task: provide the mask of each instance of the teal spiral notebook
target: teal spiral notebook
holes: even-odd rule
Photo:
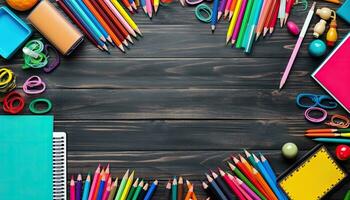
[[[1,174],[0,183],[0,199],[13,200],[20,200],[24,199],[29,200],[46,200],[53,199],[53,125],[53,116],[0,116],[0,156],[1,160],[0,169]]]

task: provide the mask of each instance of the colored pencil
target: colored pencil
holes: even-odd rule
[[[111,43],[112,43],[112,41],[110,37],[106,31],[99,22],[96,18],[87,7],[83,2],[82,0],[76,0],[78,4],[80,7],[95,25],[100,31],[102,34],[106,39],[108,41]]]
[[[96,186],[97,188],[97,183],[100,176],[100,169],[101,171],[100,167],[101,169],[100,163],[95,171],[94,177],[93,180],[90,191],[88,200],[92,200],[94,196],[95,190]]]
[[[111,191],[111,188],[112,180],[110,176],[108,179],[108,181],[106,185],[107,185],[106,189],[103,194],[102,200],[107,200]]]
[[[135,22],[134,22],[128,14],[119,3],[117,0],[110,0],[115,7],[123,17],[134,30],[141,36],[142,36],[142,34]]]
[[[118,38],[121,37],[121,34],[109,19],[107,15],[105,14],[103,10],[95,0],[83,0],[84,2],[92,12],[97,18],[102,25],[107,31],[111,37],[116,46],[123,52],[125,52],[122,42],[123,41]],[[117,33],[118,35],[120,37],[117,37]]]
[[[247,7],[246,5],[246,10],[244,14],[244,16],[241,27],[239,31],[238,38],[236,44],[236,48],[240,48],[242,47],[242,43],[248,23],[250,15],[251,15],[252,8],[254,1],[255,0],[248,0]]]
[[[216,27],[217,21],[218,12],[219,0],[214,0],[213,6],[212,9],[211,25],[211,30],[213,34],[214,32]]]
[[[134,0],[129,0],[129,2],[133,9],[137,12],[137,6],[138,6]]]
[[[137,200],[140,193],[144,185],[144,181],[142,179],[141,181],[136,189],[136,190],[133,196],[132,200]]]
[[[305,134],[305,136],[310,137],[350,137],[350,133],[309,133]]]
[[[106,177],[105,173],[103,173],[99,187],[97,194],[97,198],[95,199],[100,200],[102,200],[103,195],[104,191],[103,192],[106,181]]]
[[[310,129],[306,130],[306,133],[343,133],[350,132],[350,128],[345,128],[347,129]]]
[[[243,18],[246,8],[247,2],[249,0],[242,0],[242,3],[239,13],[236,24],[234,28],[233,34],[231,39],[232,45],[234,45],[236,41],[236,40],[238,37],[239,31],[241,28],[241,26]]]
[[[231,20],[234,12],[237,4],[237,0],[232,0],[232,2],[230,6],[229,14],[228,19]]]
[[[178,187],[177,196],[177,200],[183,200],[183,196],[184,188],[183,178],[180,176],[178,180]]]
[[[216,195],[211,186],[210,188],[209,186],[206,182],[202,182],[202,186],[205,191],[209,197],[212,197],[214,199],[219,199]]]
[[[98,196],[99,188],[100,190],[100,185],[102,181],[102,177],[103,178],[105,173],[105,169],[101,169],[103,170],[101,172],[97,183],[96,186],[94,193],[94,195],[92,199],[92,200],[96,200]]]
[[[113,200],[115,196],[118,185],[118,178],[115,178],[117,179],[113,182],[110,193],[109,192],[108,200]]]
[[[185,0],[179,0],[180,4],[184,7],[186,4]]]
[[[75,183],[73,175],[71,178],[70,185],[70,200],[75,200],[76,199],[75,190]]]
[[[131,188],[127,198],[127,200],[132,200],[132,198],[136,190],[139,183],[139,178],[137,178],[132,186],[132,188]]]
[[[129,34],[123,26],[114,15],[112,12],[104,2],[104,0],[97,0],[100,6],[107,15],[109,20],[110,20],[114,26],[118,28],[116,29],[119,30],[121,34],[120,38],[119,38],[118,34],[116,34],[119,39],[123,42],[123,44],[127,46],[127,44],[126,40],[123,40],[123,38],[127,39],[129,42],[133,43],[133,41],[130,36]]]
[[[159,6],[160,1],[158,0],[154,0],[154,6],[153,4],[154,8],[155,14],[158,12]]]
[[[245,53],[250,53],[252,48],[252,45],[254,40],[255,34],[255,30],[258,23],[259,18],[261,9],[262,8],[263,0],[256,0],[253,6],[254,10],[253,14],[250,19],[249,25],[246,31],[246,35],[244,39],[243,47],[245,47]]]
[[[226,19],[229,15],[230,9],[231,3],[232,5],[233,0],[227,0],[226,3],[224,13],[224,19]]]
[[[291,69],[293,65],[300,48],[302,43],[305,36],[310,23],[313,15],[314,13],[316,2],[314,2],[311,7],[306,18],[298,39],[296,44],[294,48],[290,58],[284,72],[280,82],[279,89],[280,91],[286,82],[289,75]],[[292,1],[294,0],[289,0]]]
[[[137,200],[143,200],[147,192],[149,185],[147,182],[142,189],[139,195]]]
[[[250,172],[252,172],[253,166],[249,164],[247,160],[241,155],[239,153],[239,157],[242,164],[243,163]]]
[[[193,186],[191,186],[188,191],[185,197],[185,200],[187,200],[191,199],[191,197],[193,194]]]
[[[292,8],[294,4],[295,0],[288,0],[287,3],[285,13],[284,23],[285,25],[288,20],[289,15]]]
[[[105,50],[108,51],[108,49],[106,45],[97,37],[96,36],[96,40],[89,29],[88,31],[88,27],[85,27],[81,22],[81,20],[78,20],[78,19],[73,13],[62,0],[56,0],[56,2],[61,8],[68,16],[82,31],[88,39],[95,46],[101,50]],[[102,44],[103,46],[103,47],[101,46]]]
[[[104,37],[100,31],[85,13],[80,7],[76,1],[77,0],[70,0],[72,1],[65,0],[65,2],[69,3],[82,18],[91,28],[95,33],[95,34],[99,36],[100,39],[104,42],[106,42],[106,38]]]
[[[258,171],[254,168],[253,169],[253,174],[259,183],[264,189],[264,190],[268,195],[269,199],[275,200],[279,200],[278,199],[274,193],[264,179]]]
[[[110,165],[108,164],[105,171],[106,179],[106,183],[103,191],[107,191],[106,190],[108,186],[108,182],[110,177]]]
[[[277,8],[276,9],[277,1],[279,0],[273,0],[272,3],[272,4],[268,12],[268,14],[263,26],[263,36],[264,38],[267,33],[269,29],[270,24],[274,15],[274,13]]]
[[[140,0],[141,6],[146,16],[147,14],[147,5],[145,4],[147,4],[146,1],[147,0]]]
[[[133,13],[133,9],[131,5],[128,0],[122,0],[123,3],[126,8],[132,13]]]
[[[231,190],[232,191],[233,191],[236,196],[237,196],[239,200],[245,200],[244,196],[242,194],[239,190],[233,183],[229,178],[227,174],[221,170],[219,170],[219,172],[224,181]],[[229,199],[236,199],[234,195],[233,198],[230,195]]]
[[[166,199],[171,200],[172,192],[171,191],[172,183],[170,179],[166,185],[166,189],[168,196],[168,198]]]
[[[263,177],[278,199],[282,199],[283,200],[284,198],[281,193],[277,186],[276,182],[272,179],[267,171],[259,159],[254,155],[253,156],[254,158],[256,163],[257,163],[258,168]]]
[[[85,181],[83,195],[82,200],[88,200],[89,193],[91,181],[90,174],[88,174],[86,179]]]
[[[172,183],[172,200],[177,200],[177,180],[175,176]]]
[[[146,0],[146,5],[147,13],[150,19],[152,18],[153,12],[152,4],[151,0]]]
[[[206,177],[210,186],[214,189],[212,190],[216,192],[215,193],[219,200],[228,200],[225,195],[213,179],[207,174],[205,174]]]
[[[221,0],[219,6],[217,18],[218,22],[225,11],[225,7],[227,2],[227,0]]]
[[[271,9],[274,1],[277,1],[275,0],[265,0],[266,3],[264,5],[262,9],[261,13],[256,29],[256,35],[255,39],[257,40],[262,32],[263,32],[263,30],[265,22],[266,21],[269,14],[269,12]]]
[[[134,171],[133,171],[127,180],[125,187],[121,196],[120,200],[126,200],[127,197],[133,182],[134,176]]]
[[[82,177],[80,173],[77,178],[76,189],[75,195],[77,200],[80,200],[81,199],[82,185]]]
[[[158,184],[158,180],[155,180],[151,185],[144,198],[144,200],[151,200],[153,195],[155,192],[157,188]]]
[[[233,16],[230,22],[229,28],[228,28],[226,36],[226,44],[231,40],[234,28],[235,28],[237,20],[239,13],[240,8],[241,10],[242,0],[237,0],[237,4],[235,8]]]
[[[275,25],[276,26],[278,15],[278,11],[281,1],[282,0],[277,0],[277,3],[275,7],[273,15],[271,21],[269,25],[269,33],[272,34],[274,30]]]
[[[194,190],[194,186],[190,181],[186,180],[186,183],[189,190],[191,186],[192,188],[192,185]],[[193,192],[191,197],[192,199],[193,200],[197,200],[196,194]]]
[[[256,193],[252,191],[243,181],[236,177],[235,178],[235,179],[240,187],[244,189],[249,195],[249,196],[253,198],[253,200],[260,200],[260,197],[255,194]]]
[[[346,139],[334,138],[314,138],[316,139],[312,139],[315,141],[325,143],[337,143],[350,144],[350,139]]]
[[[122,195],[128,179],[129,175],[129,168],[124,175],[121,181],[119,188],[115,197],[115,200],[120,200],[120,199]]]
[[[267,200],[266,198],[257,188],[241,171],[231,163],[229,161],[228,163],[229,167],[243,182],[250,188],[263,200]]]
[[[286,4],[286,0],[281,0],[278,13],[278,17],[280,20],[280,27],[283,27],[284,23],[285,15]]]
[[[252,166],[256,168],[257,166],[255,161],[251,153],[248,151],[244,149],[244,152],[246,156],[249,161],[249,162]]]
[[[234,176],[228,173],[227,175],[228,177],[236,188],[237,188],[245,200],[253,200],[247,192],[239,185]]]
[[[224,178],[222,176],[218,176],[218,174],[217,174],[213,171],[211,171],[212,176],[214,180],[217,184],[228,199],[234,199],[235,197],[235,196],[232,192],[232,191],[225,182]],[[219,172],[223,170],[219,169]]]

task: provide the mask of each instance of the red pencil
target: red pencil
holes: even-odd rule
[[[75,200],[75,183],[73,175],[71,178],[70,187],[70,200]]]
[[[242,194],[238,188],[236,187],[232,181],[224,171],[220,170],[219,171],[219,172],[221,176],[229,187],[234,193],[238,198],[240,200],[245,200],[244,196]]]
[[[275,0],[275,2],[274,0],[268,13],[268,14],[267,18],[264,23],[263,37],[265,37],[265,36],[269,29],[269,26],[271,22],[275,12],[277,8],[276,9],[277,1],[279,0]]]
[[[131,5],[128,0],[122,0],[123,3],[126,8],[132,13],[133,13],[133,9]]]
[[[106,179],[107,180],[109,180],[110,176],[110,165],[108,164],[105,171]],[[106,191],[108,185],[106,183],[103,191]]]
[[[277,0],[277,4],[276,4],[272,19],[270,24],[269,25],[269,33],[272,34],[274,30],[274,26],[275,27],[277,22],[279,9],[280,5],[280,0]]]
[[[284,23],[285,25],[288,20],[289,15],[293,5],[295,1],[296,0],[288,0],[287,3],[286,8],[285,19]]]

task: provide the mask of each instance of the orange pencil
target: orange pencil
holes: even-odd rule
[[[96,186],[93,198],[92,199],[92,200],[96,200],[97,198],[98,192],[102,178],[103,177],[104,177],[105,172],[104,168],[101,172]]]
[[[186,195],[185,200],[189,200],[193,195],[193,186],[191,185]]]
[[[252,173],[253,169],[252,171],[253,168],[247,161],[244,157],[239,154],[240,161],[245,165],[248,170]]]
[[[256,40],[258,39],[263,30],[265,21],[267,20],[267,18],[269,11],[270,10],[272,5],[274,1],[277,1],[275,0],[266,0],[266,3],[265,3],[260,16],[256,30]]]
[[[92,0],[83,0],[84,3],[89,9],[92,13],[105,29],[112,39],[115,44],[116,45],[117,45],[119,49],[121,49],[122,52],[125,52],[124,48],[121,42],[117,37],[114,32],[111,28],[106,22],[106,20],[101,15],[99,12],[101,10],[96,10],[101,8],[97,7],[97,2],[96,2]],[[91,4],[94,3],[95,5]],[[107,17],[106,15],[105,17]]]
[[[192,190],[192,195],[191,196],[192,200],[197,200],[196,194],[194,192],[194,186],[190,181],[186,180],[186,184],[189,190],[192,186],[193,192]]]
[[[274,30],[274,26],[275,27],[277,22],[279,9],[281,1],[282,0],[277,0],[277,1],[273,15],[269,25],[269,30],[270,34],[272,34]]]
[[[108,164],[105,171],[106,179],[107,180],[109,180],[110,176],[110,165]],[[106,191],[107,187],[107,185],[106,183],[103,191]]]
[[[131,5],[128,0],[122,0],[123,3],[126,8],[132,13],[133,13],[133,9]]]
[[[231,20],[236,6],[237,2],[237,0],[232,0],[231,6],[230,7],[229,16],[229,20]]]
[[[277,2],[279,0],[274,0],[272,4],[270,9],[269,10],[267,18],[265,21],[263,31],[263,36],[264,38],[269,29],[269,26],[271,22],[275,12],[275,10],[277,10],[277,7],[276,9]]]
[[[253,170],[253,174],[256,178],[260,184],[264,189],[265,191],[271,199],[275,200],[279,200],[277,198],[271,189],[260,174],[254,167]]]

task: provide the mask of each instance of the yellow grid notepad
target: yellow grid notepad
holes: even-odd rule
[[[291,200],[314,200],[321,199],[325,195],[340,182],[344,179],[347,175],[335,161],[324,146],[317,146],[309,153],[304,157],[297,167],[293,167],[289,170],[279,179],[279,183],[281,187],[286,193]]]

